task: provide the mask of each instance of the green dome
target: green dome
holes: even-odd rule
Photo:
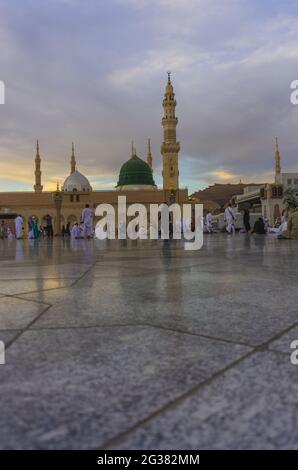
[[[129,160],[122,165],[119,176],[117,187],[125,186],[130,185],[144,185],[155,186],[152,171],[150,167],[144,160],[140,159],[137,155],[133,155]]]

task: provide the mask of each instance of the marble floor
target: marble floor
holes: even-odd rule
[[[106,242],[86,240],[68,241],[0,241],[0,340],[5,343],[5,365],[0,365],[0,449],[298,449],[298,366],[292,365],[290,343],[298,338],[298,241],[279,241],[274,238],[239,235],[235,237],[217,234],[205,237],[203,249],[187,253],[179,241]]]

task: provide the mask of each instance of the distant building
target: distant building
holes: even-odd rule
[[[284,194],[288,188],[293,188],[298,196],[298,173],[282,173],[281,168],[281,158],[279,146],[277,138],[276,137],[275,152],[275,174],[274,183],[268,183],[261,185],[257,188],[245,188],[243,195],[239,195],[235,197],[235,203],[238,207],[239,210],[246,208],[248,208],[253,212],[258,212],[262,214],[264,218],[268,219],[270,225],[274,225],[276,221],[280,221],[282,212],[285,207],[283,203]]]
[[[214,214],[222,212],[225,208],[228,203],[237,195],[242,195],[248,185],[241,182],[238,184],[219,184],[217,183],[208,187],[203,190],[198,191],[194,193],[189,197],[196,202],[204,204],[204,212],[209,211],[209,210]],[[260,186],[253,183],[248,186],[251,188],[258,187]]]

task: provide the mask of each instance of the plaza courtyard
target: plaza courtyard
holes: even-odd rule
[[[86,240],[0,241],[0,340],[5,341],[6,365],[0,365],[0,445],[2,449],[254,449],[298,448],[298,366],[292,365],[290,343],[298,338],[298,304],[297,299],[298,241],[278,241],[274,237],[215,235],[205,236],[203,249],[186,253],[180,241],[109,242]]]

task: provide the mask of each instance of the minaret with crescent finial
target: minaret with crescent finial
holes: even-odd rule
[[[275,143],[276,141],[275,146],[275,183],[280,183],[281,169],[281,157],[280,153],[279,148],[278,138],[276,136]]]
[[[35,181],[34,190],[37,194],[38,193],[42,192],[43,188],[43,187],[41,184],[41,160],[39,150],[39,141],[37,140],[36,148],[35,165]]]
[[[163,134],[164,139],[161,148],[161,152],[163,159],[163,189],[173,191],[179,190],[179,173],[178,156],[180,149],[180,144],[177,140],[176,135],[176,129],[178,120],[175,114],[176,104],[175,95],[171,81],[171,76],[169,71],[168,74],[168,78],[165,90],[163,103],[164,115],[162,120]]]
[[[76,170],[76,163],[74,147],[74,143],[72,141],[72,147],[71,162],[70,161],[71,167],[71,174],[75,172]]]

